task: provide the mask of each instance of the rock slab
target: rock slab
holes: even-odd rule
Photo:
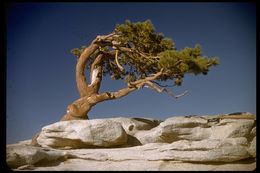
[[[215,118],[218,116],[180,116],[168,118],[164,121],[140,118],[126,118],[122,117],[105,119],[88,120],[79,120],[59,122],[43,127],[41,132],[37,139],[40,146],[29,146],[30,140],[20,142],[16,144],[7,145],[7,163],[10,168],[14,170],[48,170],[46,171],[58,170],[67,171],[72,170],[114,170],[118,171],[125,170],[180,170],[184,171],[191,170],[201,170],[206,171],[210,170],[233,171],[241,171],[256,170],[256,125],[254,117],[250,119],[232,118]]]

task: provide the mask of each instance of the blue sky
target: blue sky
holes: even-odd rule
[[[7,31],[7,68],[6,87],[7,91],[6,106],[6,133],[7,143],[14,143],[21,140],[29,139],[44,126],[56,122],[65,114],[67,105],[79,98],[75,81],[75,72],[76,58],[69,52],[73,48],[90,43],[97,35],[110,33],[114,28],[116,24],[122,23],[127,19],[134,22],[150,19],[158,32],[162,32],[165,36],[173,39],[178,49],[194,46],[196,43],[201,44],[204,55],[219,57],[220,65],[212,68],[207,76],[186,75],[182,87],[171,88],[175,94],[188,90],[189,94],[176,100],[164,93],[160,94],[145,88],[118,100],[104,102],[95,106],[89,114],[89,119],[115,117],[146,117],[164,120],[169,117],[182,115],[197,114],[201,115],[210,114],[218,114],[244,111],[256,113],[256,4],[244,3],[17,3],[9,6],[6,11]],[[107,90],[111,91],[119,89],[125,86],[124,81],[114,81],[108,78],[104,78],[101,88],[101,92]]]

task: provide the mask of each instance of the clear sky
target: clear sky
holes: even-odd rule
[[[115,117],[146,117],[164,120],[168,117],[193,114],[206,115],[239,112],[237,111],[256,113],[256,5],[245,3],[20,3],[9,5],[6,12],[7,40],[7,73],[6,82],[7,96],[6,101],[7,143],[14,143],[21,140],[29,139],[44,126],[56,122],[65,114],[67,105],[79,98],[75,80],[75,72],[76,58],[69,52],[73,48],[90,43],[97,35],[108,34],[113,30],[116,24],[122,23],[127,19],[134,22],[150,19],[158,32],[162,32],[165,36],[173,39],[178,50],[187,47],[193,47],[196,43],[201,44],[204,55],[219,57],[220,65],[212,68],[207,76],[186,75],[182,87],[170,88],[174,93],[179,94],[188,89],[189,94],[176,100],[164,93],[160,94],[145,88],[118,100],[100,103],[93,108],[89,114],[89,119]],[[101,91],[107,90],[111,91],[119,89],[125,86],[124,81],[114,81],[105,77],[102,84]]]

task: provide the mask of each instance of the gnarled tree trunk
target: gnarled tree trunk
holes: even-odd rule
[[[102,67],[104,59],[109,58],[113,58],[119,69],[122,71],[123,67],[119,63],[117,58],[119,50],[122,51],[132,51],[128,49],[130,48],[120,47],[117,48],[113,51],[107,52],[103,52],[99,50],[100,44],[106,43],[115,48],[114,43],[118,46],[118,43],[114,42],[113,39],[114,34],[111,34],[103,36],[99,36],[83,51],[78,60],[76,67],[76,80],[77,86],[80,96],[81,97],[69,105],[68,105],[67,109],[67,113],[62,117],[61,121],[83,119],[89,119],[87,114],[91,109],[94,106],[98,103],[108,100],[117,99],[127,95],[132,92],[138,89],[143,87],[145,85],[159,92],[164,91],[159,89],[159,86],[157,86],[153,83],[151,81],[155,80],[160,77],[163,73],[163,69],[160,71],[145,78],[141,78],[133,82],[130,82],[127,87],[119,90],[115,92],[109,92],[99,93],[99,89],[101,84],[102,78]],[[86,79],[84,71],[87,63],[91,56],[94,52],[98,52],[91,66],[90,71],[90,84]]]
[[[96,104],[105,100],[111,99],[115,99],[126,95],[136,88],[128,88],[121,90],[114,94],[116,96],[113,96],[108,92],[101,94],[98,93],[100,86],[102,78],[102,63],[105,58],[110,58],[114,56],[113,51],[111,54],[107,54],[99,52],[95,59],[91,65],[90,72],[90,79],[91,79],[90,83],[86,80],[85,73],[84,73],[86,65],[92,54],[99,49],[99,45],[95,43],[98,39],[107,38],[109,36],[98,37],[83,51],[78,60],[76,67],[76,80],[77,86],[80,96],[80,98],[75,101],[69,105],[68,105],[67,109],[67,113],[62,117],[61,121],[69,120],[84,119],[89,119],[87,114],[91,109]]]

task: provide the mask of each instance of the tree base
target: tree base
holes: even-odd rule
[[[60,121],[64,121],[75,120],[88,120],[89,119],[87,115],[83,117],[76,117],[69,114],[65,114],[61,119]]]

